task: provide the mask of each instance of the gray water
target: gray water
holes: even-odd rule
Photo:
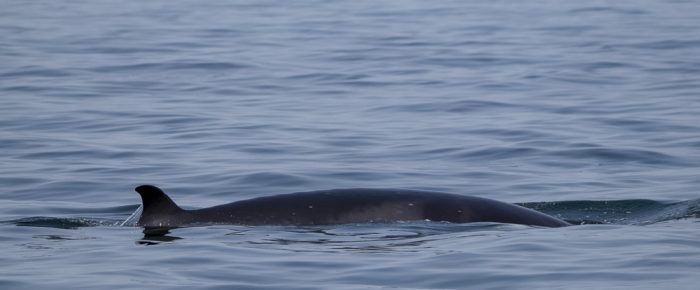
[[[700,54],[700,1],[103,1],[4,1],[0,2],[0,289],[557,289],[697,289],[700,279]],[[521,204],[570,221],[577,226],[555,229],[488,223],[464,224],[409,222],[308,227],[207,226],[173,229],[161,236],[145,236],[138,226],[121,225],[141,203],[133,188],[144,183],[160,185],[183,207],[198,208],[254,197],[299,191],[357,187],[431,190],[491,198]]]

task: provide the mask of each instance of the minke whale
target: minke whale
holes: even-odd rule
[[[148,228],[166,228],[218,224],[253,225],[295,225],[299,226],[365,223],[381,223],[423,220],[456,223],[489,222],[548,227],[559,227],[571,225],[564,221],[537,211],[512,204],[484,198],[428,191],[381,189],[342,189],[301,192],[249,199],[201,209],[185,210],[180,207],[158,187],[151,185],[142,185],[135,188],[142,198],[143,211],[136,225]]]

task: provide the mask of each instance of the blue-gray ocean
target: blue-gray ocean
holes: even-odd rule
[[[700,1],[647,0],[633,1],[43,1],[2,0],[0,10],[0,289],[698,289],[700,280]],[[427,221],[304,227],[224,225],[178,228],[162,236],[144,236],[142,228],[124,222],[142,202],[133,188],[141,184],[158,184],[184,207],[199,208],[265,195],[336,188],[406,188],[477,196],[522,204],[577,224],[561,229],[490,223],[454,224]]]

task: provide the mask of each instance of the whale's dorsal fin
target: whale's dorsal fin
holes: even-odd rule
[[[140,219],[139,224],[143,224],[147,221],[155,219],[175,213],[183,211],[177,204],[158,187],[151,185],[142,185],[135,188],[135,191],[139,193],[142,199],[143,205],[143,212]]]

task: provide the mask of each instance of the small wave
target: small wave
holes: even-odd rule
[[[643,42],[624,45],[620,45],[623,47],[626,47],[638,49],[663,50],[674,50],[697,49],[700,45],[700,40],[683,40],[667,39],[669,40],[655,41]]]
[[[700,199],[678,202],[664,202],[651,200],[637,199],[630,200],[596,201],[572,201],[550,202],[541,202],[523,203],[519,205],[549,214],[563,219],[573,224],[620,224],[643,225],[673,220],[688,218],[696,218],[700,217]]]
[[[577,159],[594,159],[606,162],[632,162],[644,164],[659,165],[682,165],[686,163],[673,156],[654,151],[635,149],[609,148],[588,148],[584,149],[564,150],[553,151],[551,154],[558,157],[567,157]]]
[[[88,227],[110,225],[115,225],[115,221],[100,220],[93,218],[82,218],[84,217],[75,218],[42,217],[41,217],[30,217],[9,221],[9,222],[18,226],[39,227],[44,227],[66,229],[75,229],[83,227]]]
[[[538,162],[550,164],[553,159],[562,166],[574,165],[583,162],[610,163],[632,163],[650,165],[681,166],[688,166],[690,163],[678,157],[666,154],[658,151],[626,148],[613,148],[599,147],[595,146],[586,148],[577,148],[554,150],[544,149],[539,146],[491,146],[489,147],[481,147],[468,150],[453,147],[427,151],[426,154],[433,154],[438,153],[462,160],[477,161],[485,160],[490,161],[497,160],[520,159],[537,158]],[[527,136],[537,134],[534,132],[524,132],[519,133],[513,133],[510,138],[517,139],[521,139]],[[496,136],[504,132],[494,132],[493,135]]]
[[[256,185],[264,184],[268,186],[296,186],[306,184],[308,181],[304,178],[299,176],[288,174],[275,173],[267,172],[260,172],[258,173],[248,174],[240,177],[236,179],[237,184],[258,184]]]
[[[15,71],[0,74],[0,77],[4,78],[21,77],[43,77],[50,78],[65,77],[73,75],[66,70],[62,70],[39,68],[25,68],[23,69],[19,69]]]
[[[91,69],[94,72],[98,72],[102,73],[107,72],[128,72],[146,70],[150,71],[150,70],[162,72],[162,71],[185,70],[204,70],[208,71],[213,70],[231,70],[249,68],[249,66],[245,64],[228,62],[184,62],[182,63],[145,63],[126,65],[121,65],[103,66]]]
[[[640,9],[634,9],[615,7],[606,7],[600,6],[602,7],[590,7],[573,9],[569,11],[569,13],[578,14],[583,14],[587,13],[596,14],[605,13],[605,12],[613,14],[632,15],[637,15],[648,14],[648,11]]]
[[[530,156],[534,156],[541,155],[545,154],[545,151],[540,149],[535,148],[519,147],[491,147],[487,148],[483,148],[472,150],[458,154],[458,158],[462,159],[479,160],[500,160],[512,158],[520,158]]]
[[[405,112],[409,113],[434,113],[438,112],[453,113],[478,112],[497,109],[505,109],[518,107],[515,105],[503,102],[476,100],[460,100],[462,101],[442,102],[416,103],[412,104],[387,106],[379,107],[372,110],[377,111]]]

